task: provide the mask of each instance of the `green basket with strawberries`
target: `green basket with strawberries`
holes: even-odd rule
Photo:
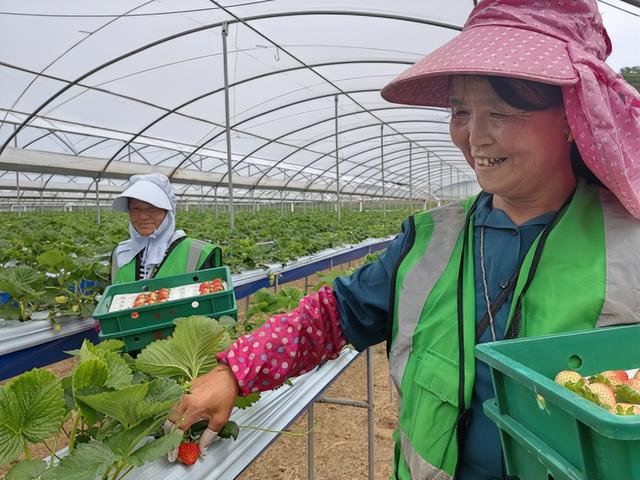
[[[93,314],[100,324],[100,339],[117,338],[123,340],[127,351],[138,350],[157,338],[163,338],[171,334],[174,327],[173,320],[180,317],[187,317],[193,315],[204,315],[214,319],[224,316],[237,317],[237,307],[230,270],[224,266],[215,268],[166,277],[113,285],[107,287]]]
[[[640,415],[637,407],[640,403],[640,391],[636,391],[640,377],[640,325],[629,325],[578,332],[488,343],[476,346],[476,357],[490,366],[496,398],[484,403],[484,412],[499,427],[507,472],[524,480],[599,480],[640,479]]]

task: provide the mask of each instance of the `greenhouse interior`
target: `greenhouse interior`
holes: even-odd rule
[[[9,479],[146,479],[324,479],[389,478],[394,469],[394,434],[403,397],[389,375],[390,347],[344,348],[336,358],[276,389],[237,398],[228,433],[192,466],[166,460],[183,440],[181,429],[161,430],[177,402],[201,374],[211,371],[229,343],[262,327],[336,281],[378,261],[415,214],[460,203],[482,192],[473,168],[451,138],[451,108],[392,103],[381,97],[381,90],[420,59],[460,35],[473,9],[489,0],[418,1],[232,0],[112,0],[108,2],[0,0],[0,340],[0,477]],[[141,246],[129,279],[120,264],[121,246],[145,238],[134,226],[132,203],[131,191],[134,175],[163,174],[174,193],[175,233],[203,242],[202,253],[189,245],[189,268],[160,275],[171,249],[146,277],[147,255],[139,277]],[[640,0],[593,0],[614,47],[606,63],[635,89],[640,91]],[[509,472],[519,472],[520,479],[640,479],[640,417],[629,419],[628,449],[635,455],[617,476],[599,476],[558,454],[539,468],[516,470],[525,453],[506,454]],[[503,444],[531,433],[499,425]],[[200,282],[199,298],[173,295]],[[539,440],[518,448],[542,451],[550,446]],[[541,11],[560,0],[530,0]],[[134,302],[127,310],[115,310],[115,298]],[[640,389],[627,403],[640,413]],[[629,353],[635,363],[620,368],[640,367],[637,345]],[[397,478],[452,478],[411,473]],[[130,199],[123,211],[114,207],[121,198]],[[640,342],[638,328],[625,335]]]

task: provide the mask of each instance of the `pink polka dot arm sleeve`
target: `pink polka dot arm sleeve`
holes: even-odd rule
[[[316,293],[304,297],[297,308],[290,312],[273,316],[261,327],[250,334],[240,337],[225,351],[218,354],[218,360],[229,365],[238,382],[242,395],[252,392],[268,390],[279,386],[287,379],[307,372],[325,360],[336,358],[342,348],[347,342],[340,327],[338,307],[331,287],[325,286]]]

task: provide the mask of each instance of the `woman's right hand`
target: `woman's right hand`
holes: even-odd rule
[[[186,431],[195,423],[201,420],[207,420],[209,433],[201,436],[199,447],[203,454],[211,443],[218,439],[217,434],[229,419],[234,403],[240,392],[240,388],[236,379],[228,365],[220,363],[212,371],[195,379],[192,384],[191,392],[184,395],[174,408],[174,412],[169,419],[181,430]]]

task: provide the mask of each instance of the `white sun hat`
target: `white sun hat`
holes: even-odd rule
[[[135,175],[130,178],[128,187],[118,196],[113,200],[113,209],[122,212],[128,212],[128,203],[130,198],[134,198],[151,204],[159,208],[170,211],[175,211],[176,205],[176,197],[175,192],[167,176],[159,173],[153,173],[144,175]]]

